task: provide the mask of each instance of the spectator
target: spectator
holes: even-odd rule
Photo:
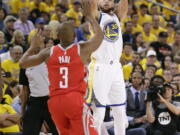
[[[1,7],[0,10],[0,30],[3,30],[4,26],[4,19],[6,18],[7,14],[5,9]]]
[[[178,115],[180,114],[180,110],[179,106],[180,106],[178,102],[172,101],[172,96],[173,88],[168,84],[164,84],[163,86],[163,90],[162,90],[160,95],[158,92],[158,100],[157,98],[154,102],[159,103],[157,104],[153,103],[151,102],[153,101],[148,101],[146,105],[146,113],[148,122],[152,123],[152,126],[150,130],[149,130],[151,135],[179,135],[179,133],[177,133],[177,125]]]
[[[4,71],[8,73],[8,76],[5,78],[8,80],[6,80],[9,84],[9,82],[14,80],[18,81],[19,79],[19,69],[20,71],[19,64],[19,60],[21,57],[23,53],[23,50],[21,46],[14,46],[12,49],[12,53],[11,58],[13,59],[8,59],[3,62],[2,63],[2,67]]]
[[[31,12],[33,9],[39,9],[42,13],[42,11],[49,12],[49,9],[45,3],[41,0],[35,0],[31,1],[29,5],[30,9]]]
[[[25,9],[29,8],[29,3],[30,5],[29,0],[11,0],[11,6],[12,10],[11,8],[13,14],[18,14],[20,10],[20,9],[25,8],[27,8]]]
[[[127,89],[127,110],[126,108],[128,118],[129,120],[129,128],[135,128],[140,127],[145,124],[146,120],[144,114],[145,116],[145,96],[146,94],[143,90],[142,92],[141,86],[143,82],[143,74],[140,72],[134,71],[136,72],[132,72],[131,76],[131,80],[132,86],[128,88]]]
[[[177,30],[175,34],[174,41],[173,39],[174,43],[172,44],[173,54],[177,54],[180,49],[180,30]]]
[[[179,68],[177,63],[172,63],[170,66],[170,70],[172,75],[175,76],[173,75],[179,74]]]
[[[7,133],[5,134],[10,133],[16,133],[13,135],[21,135],[17,132],[21,132],[20,131],[18,124],[20,119],[20,115],[15,112],[15,111],[10,105],[2,103],[4,102],[3,99],[4,101],[2,94],[3,96],[2,90],[0,90],[0,115],[1,119],[2,119],[4,120],[0,121],[0,132]]]
[[[180,72],[179,74],[175,74],[173,77],[173,82],[177,84],[179,89],[180,90]],[[178,95],[180,95],[180,91],[179,92],[178,90]]]
[[[172,53],[172,49],[167,43],[168,33],[166,32],[160,32],[159,34],[158,41],[155,41],[150,44],[151,47],[156,51],[158,60],[161,61],[162,61],[163,58],[167,55],[171,55]]]
[[[52,30],[50,26],[49,25],[45,25],[43,30],[42,33],[43,37],[45,37],[45,39],[48,38],[52,38]]]
[[[14,29],[17,30],[17,29],[22,31],[24,36],[27,37],[29,34],[34,28],[34,27],[33,23],[29,20],[28,21],[29,12],[27,8],[22,8],[21,10],[20,8],[19,14],[19,18],[14,24]]]
[[[145,76],[144,74],[145,78],[149,78],[147,79],[151,80],[151,78],[155,75],[157,68],[156,66],[152,64],[153,65],[147,65],[145,72]]]
[[[14,23],[16,20],[16,18],[12,16],[9,15],[5,18],[4,23],[5,27],[4,27],[3,31],[5,35],[5,38],[7,42],[10,42],[12,38],[14,30]]]
[[[176,34],[174,27],[174,23],[172,22],[168,22],[167,26],[166,24],[166,30],[167,28],[166,32],[167,30],[168,36],[167,43],[172,46],[174,42],[175,36],[175,32]]]
[[[132,32],[133,34],[137,32],[143,32],[143,30],[142,26],[138,24],[139,17],[137,13],[134,13],[131,15],[132,21],[133,28],[132,26]]]
[[[141,32],[136,32],[135,34],[134,32],[133,39],[133,50],[138,52],[141,53],[146,51],[147,47],[145,45],[142,34]]]
[[[73,7],[66,12],[67,17],[70,17],[75,19],[75,26],[78,27],[79,27],[81,22],[82,14],[80,8],[81,10],[81,2],[77,0],[75,0],[73,3]]]
[[[166,83],[170,83],[171,82],[173,78],[172,74],[170,70],[164,70],[163,72],[163,76],[165,80]]]
[[[39,9],[33,9],[30,13],[29,18],[30,22],[31,20],[34,25],[36,20],[36,19],[40,17],[41,15],[41,13]]]
[[[142,32],[144,41],[148,42],[149,43],[150,42],[158,40],[157,39],[155,35],[151,33],[151,23],[150,22],[147,22],[143,23],[143,34]]]
[[[124,49],[121,56],[121,62],[123,65],[127,64],[132,61],[132,44],[128,42],[125,42],[123,47]]]
[[[133,26],[131,21],[129,21],[125,23],[125,32],[123,34],[123,42],[128,42],[132,43],[133,41],[133,37],[132,30]]]
[[[148,6],[144,4],[141,4],[140,6],[139,19],[138,23],[139,25],[143,25],[145,22],[151,22],[152,21],[151,16],[147,14],[148,10]]]
[[[85,18],[82,19],[82,25],[81,23],[80,27],[76,28],[76,31],[77,41],[86,41],[91,38],[92,34],[91,36],[90,27],[90,26],[89,22],[85,21]]]
[[[154,15],[153,17],[152,15],[152,24],[151,33],[155,35],[156,36],[158,36],[160,32],[166,32],[166,30],[160,26],[160,20],[158,15]]]
[[[134,66],[134,65],[139,64],[140,60],[140,54],[136,52],[135,51],[132,55],[132,61],[129,63],[123,66],[123,72],[125,81],[128,81]]]
[[[45,23],[45,22],[44,18],[40,17],[38,18],[37,18],[35,22],[35,26],[36,28],[32,30],[28,36],[28,40],[30,43],[30,41],[32,37],[38,30],[42,30],[43,31]]]
[[[8,46],[5,41],[5,36],[3,32],[1,30],[0,33],[0,54],[4,53],[8,51]]]
[[[15,46],[18,45],[22,47],[23,49],[24,52],[28,47],[29,46],[26,46],[25,42],[25,38],[22,32],[23,31],[17,30],[15,30],[13,34],[12,40],[11,41],[9,45],[11,46]]]

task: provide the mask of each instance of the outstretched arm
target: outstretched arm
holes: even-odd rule
[[[39,31],[38,33],[34,35],[34,36],[31,40],[31,45],[30,47],[25,53],[20,60],[20,66],[21,68],[25,68],[35,66],[40,64],[46,60],[50,55],[50,48],[47,48],[43,49],[39,52],[38,50],[42,48],[43,45],[44,47],[43,39]]]
[[[122,21],[126,16],[128,11],[128,0],[119,0],[121,1],[117,4],[117,8],[115,12],[119,19],[120,20]]]
[[[93,11],[92,9],[92,14],[98,21],[100,17],[100,12],[98,10],[98,5],[97,0],[93,0],[91,1],[92,7]]]
[[[99,46],[101,43],[103,39],[104,35],[100,27],[100,26],[93,15],[92,14],[93,7],[90,3],[90,0],[82,0],[82,2],[84,10],[84,14],[86,18],[90,23],[92,27],[94,34],[94,36],[89,40],[85,42],[81,43],[80,44],[80,48],[81,52],[80,50],[81,57],[84,63],[87,64],[87,61],[86,61],[90,56],[90,54],[96,50]]]

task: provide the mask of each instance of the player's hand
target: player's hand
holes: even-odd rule
[[[88,18],[91,17],[89,18],[93,17],[92,12],[93,14],[92,10],[93,12],[93,6],[90,1],[91,0],[81,0],[82,4],[83,15]]]
[[[31,39],[31,43],[30,47],[34,49],[35,48],[40,48],[44,47],[44,39],[42,35],[42,30],[40,30],[36,33],[35,33]]]

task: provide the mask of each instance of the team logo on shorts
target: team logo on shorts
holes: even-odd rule
[[[103,29],[104,35],[105,35],[105,39],[111,42],[115,42],[119,37],[119,28],[116,22],[113,21],[111,22],[106,23]]]

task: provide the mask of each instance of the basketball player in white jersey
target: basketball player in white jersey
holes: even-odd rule
[[[104,33],[104,39],[99,48],[92,54],[91,58],[91,62],[89,66],[89,70],[88,91],[87,95],[86,100],[88,104],[95,103],[95,108],[93,109],[94,113],[94,117],[95,123],[98,129],[99,135],[102,135],[101,130],[105,114],[105,108],[111,105],[113,114],[114,120],[115,135],[125,135],[125,130],[127,123],[127,118],[125,108],[126,102],[126,98],[125,85],[122,71],[122,67],[120,63],[120,58],[122,51],[123,46],[122,35],[120,25],[120,21],[126,16],[128,9],[128,0],[122,0],[118,3],[115,12],[115,4],[114,0],[98,0],[98,3],[96,3],[96,0],[93,0],[92,3],[94,7],[96,17],[99,21],[100,26]],[[97,4],[100,7],[100,13],[97,8]]]

